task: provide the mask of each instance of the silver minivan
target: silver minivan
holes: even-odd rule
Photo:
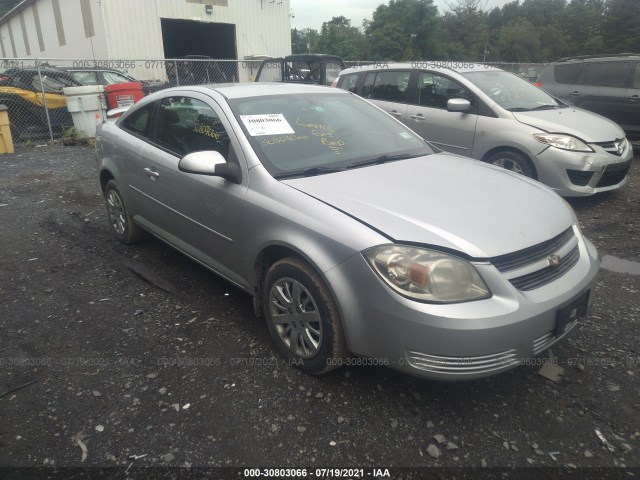
[[[618,188],[625,184],[633,155],[633,149],[624,132],[617,124],[599,115],[568,105],[514,74],[490,66],[439,62],[415,62],[394,64],[383,63],[343,70],[334,85],[362,96],[397,118],[438,148],[500,166],[544,183],[563,196],[583,196]]]

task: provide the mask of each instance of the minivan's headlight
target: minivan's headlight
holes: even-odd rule
[[[491,293],[473,265],[462,259],[437,251],[417,247],[393,245],[382,245],[368,250],[363,253],[374,269],[388,285],[401,294],[417,300],[438,303],[451,303],[477,300],[490,297]]]
[[[533,134],[534,138],[539,142],[561,149],[580,152],[593,152],[594,150],[582,141],[575,137],[569,135],[559,134]]]

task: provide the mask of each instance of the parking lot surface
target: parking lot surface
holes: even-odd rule
[[[359,365],[343,368],[321,377],[308,376],[283,362],[272,347],[264,321],[253,317],[252,298],[154,238],[131,247],[121,245],[111,236],[97,179],[94,150],[89,147],[21,147],[16,154],[0,156],[0,312],[0,466],[131,466],[413,467],[436,466],[497,467],[560,467],[569,471],[582,467],[640,468],[640,155],[634,158],[628,184],[618,192],[571,200],[585,233],[596,245],[604,263],[587,318],[549,354],[509,372],[489,379],[460,383],[440,383],[413,378],[383,367]]]

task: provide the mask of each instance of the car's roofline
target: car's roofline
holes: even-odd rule
[[[594,60],[612,61],[616,60],[625,59],[629,59],[640,60],[640,53],[618,53],[620,54],[590,55],[586,55],[570,57],[565,57],[558,59],[555,63],[561,63],[573,61]]]
[[[207,94],[215,92],[228,99],[245,98],[270,95],[307,94],[320,93],[343,94],[348,94],[350,93],[340,89],[332,89],[326,86],[306,84],[271,82],[248,82],[244,83],[232,83],[210,84],[191,86],[179,86],[162,90],[157,94],[163,94],[185,90]]]
[[[340,75],[355,73],[362,71],[373,71],[396,70],[400,69],[405,70],[428,70],[441,73],[465,73],[481,71],[503,71],[502,69],[484,64],[475,64],[470,62],[458,61],[442,61],[438,60],[426,61],[403,62],[388,63],[384,62],[351,67],[341,71]]]

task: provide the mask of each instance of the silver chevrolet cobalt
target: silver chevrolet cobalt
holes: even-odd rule
[[[510,369],[543,352],[575,327],[579,318],[585,315],[598,266],[596,249],[582,234],[572,209],[557,194],[538,182],[497,167],[446,153],[435,153],[428,143],[393,117],[355,95],[342,90],[294,84],[248,84],[173,88],[146,97],[114,123],[102,124],[97,133],[99,176],[114,234],[122,242],[131,243],[151,233],[253,296],[256,315],[264,317],[278,351],[305,372],[319,374],[346,364],[384,365],[427,378],[454,380],[479,378]]]

